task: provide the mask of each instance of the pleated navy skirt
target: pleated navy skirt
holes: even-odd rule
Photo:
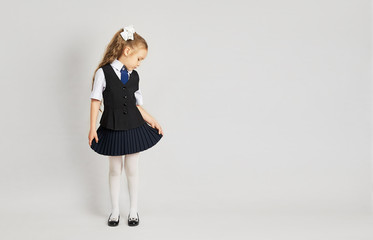
[[[116,130],[108,129],[100,125],[98,129],[97,128],[98,144],[95,139],[92,140],[91,149],[92,149],[99,154],[109,156],[116,156],[134,153],[140,152],[150,148],[156,144],[164,136],[158,133],[158,129],[150,127],[146,122],[140,126],[136,128],[125,130]]]

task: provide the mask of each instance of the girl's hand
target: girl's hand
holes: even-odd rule
[[[152,126],[151,127],[158,129],[158,133],[163,135],[163,131],[161,127],[157,121],[153,119],[151,122],[148,123]]]
[[[92,141],[94,138],[97,144],[98,142],[98,138],[96,130],[91,130],[90,129],[88,138],[89,140],[89,146],[91,146],[92,142]]]

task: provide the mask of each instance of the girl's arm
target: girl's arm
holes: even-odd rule
[[[96,123],[99,109],[101,101],[100,101],[96,99],[91,99],[91,104],[90,121],[90,130],[96,130]]]
[[[144,120],[148,123],[154,128],[157,128],[159,130],[158,133],[163,135],[163,131],[161,127],[157,121],[147,112],[146,112],[144,108],[143,109],[140,105],[136,105],[140,112]]]
[[[150,114],[145,111],[145,109],[143,109],[140,105],[136,105],[138,108],[141,114],[145,121],[149,123],[150,124],[152,124],[153,119],[154,119]]]
[[[97,144],[98,140],[96,129],[96,123],[99,109],[101,101],[96,99],[91,99],[91,103],[90,118],[90,127],[88,139],[89,139],[89,144],[91,147],[91,143],[93,139],[94,137],[95,139]]]

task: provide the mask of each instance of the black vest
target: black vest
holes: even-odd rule
[[[133,70],[126,84],[123,84],[114,71],[110,63],[102,66],[106,81],[106,86],[103,92],[103,96],[104,110],[100,121],[100,125],[106,128],[116,130],[125,130],[134,128],[138,127],[144,123],[145,121],[142,116],[136,105],[136,99],[134,94],[139,88],[139,77],[137,71]]]

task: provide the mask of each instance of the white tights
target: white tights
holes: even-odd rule
[[[125,156],[125,169],[128,185],[129,194],[130,202],[130,218],[136,218],[137,216],[138,178],[138,163],[140,152],[119,156],[109,156],[109,184],[110,192],[112,207],[112,215],[111,219],[118,219],[119,211],[119,202],[120,184],[120,180],[122,172],[123,166],[123,156]]]

